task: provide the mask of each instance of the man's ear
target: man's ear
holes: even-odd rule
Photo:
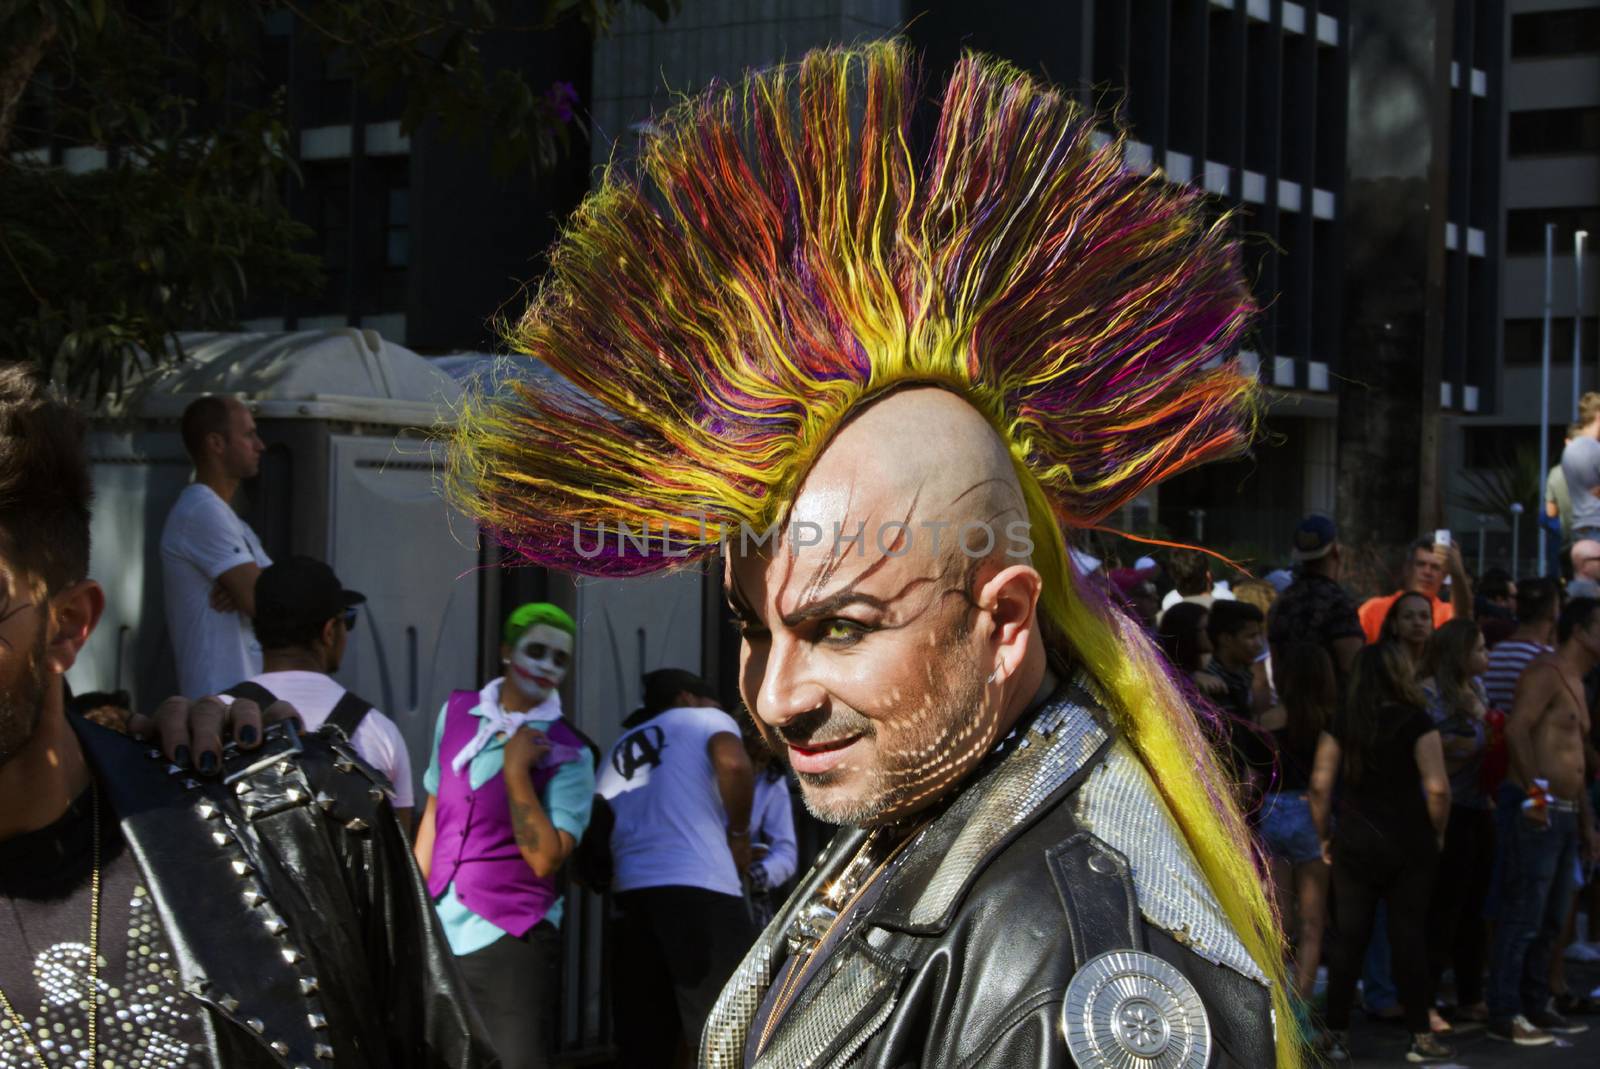
[[[1031,565],[1015,564],[1002,569],[985,582],[977,592],[977,602],[990,617],[992,629],[989,641],[996,655],[996,667],[1005,675],[1010,675],[1020,666],[1037,623],[1037,610],[1042,591],[1042,579]]]
[[[331,618],[323,624],[320,637],[325,648],[331,650],[335,647],[337,640],[337,629],[343,625],[339,618]]]
[[[73,666],[79,653],[88,640],[103,614],[105,599],[101,586],[94,580],[84,579],[51,598],[51,629],[46,648],[46,664],[53,673],[64,674]]]

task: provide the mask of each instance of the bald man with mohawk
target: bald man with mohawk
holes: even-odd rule
[[[704,93],[656,122],[632,173],[610,169],[552,253],[552,272],[510,339],[582,391],[513,390],[469,398],[453,434],[451,489],[504,543],[532,563],[606,577],[643,574],[722,552],[726,593],[741,628],[741,693],[759,730],[796,773],[808,808],[843,828],[728,982],[698,1042],[701,1066],[1292,1068],[1301,1065],[1282,979],[1281,944],[1242,821],[1201,727],[1147,636],[1075,577],[1063,532],[1097,524],[1158,479],[1246,448],[1253,427],[1256,382],[1230,359],[1254,314],[1226,221],[1208,218],[1197,193],[1123,169],[1121,140],[1098,138],[1084,115],[1057,92],[992,59],[964,57],[941,91],[936,135],[925,154],[911,147],[919,78],[905,45],[826,50]]]

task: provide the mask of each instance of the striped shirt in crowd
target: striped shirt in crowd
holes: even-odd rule
[[[1505,640],[1497,644],[1489,651],[1487,671],[1482,678],[1491,705],[1509,713],[1512,707],[1516,685],[1527,665],[1536,657],[1542,654],[1552,652],[1552,647],[1544,644],[1522,641]]]

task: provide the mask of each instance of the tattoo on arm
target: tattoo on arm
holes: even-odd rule
[[[535,810],[538,802],[529,803],[512,798],[510,803],[514,834],[520,848],[535,852],[539,851],[539,835]]]

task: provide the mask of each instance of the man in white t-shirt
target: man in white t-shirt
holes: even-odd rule
[[[614,931],[617,960],[612,987],[616,1018],[628,1025],[618,1030],[619,1064],[645,1069],[673,1066],[680,1040],[694,1050],[711,1006],[755,936],[740,876],[750,865],[750,817],[754,777],[737,722],[722,710],[709,683],[683,670],[663,669],[645,675],[645,706],[623,722],[625,730],[600,770],[595,792],[607,800],[615,820],[609,837],[614,870],[612,889],[621,920]]]
[[[1170,554],[1167,570],[1175,585],[1163,598],[1157,620],[1158,626],[1164,613],[1174,605],[1184,601],[1193,602],[1208,608],[1217,600],[1236,600],[1226,580],[1214,580],[1208,556],[1196,549],[1177,549]]]
[[[264,448],[250,411],[236,398],[207,396],[190,403],[182,417],[183,442],[195,466],[194,481],[180,495],[166,519],[160,543],[166,620],[175,655],[181,694],[191,698],[206,697],[261,670],[260,652],[245,622],[254,615],[256,578],[270,562],[254,532],[234,511],[230,503],[242,480],[256,475]]]
[[[345,589],[328,564],[305,556],[295,556],[264,568],[256,584],[254,628],[263,650],[264,671],[241,683],[228,686],[223,693],[253,700],[263,709],[278,699],[293,705],[307,729],[316,732],[331,720],[339,726],[362,759],[389,778],[391,799],[402,827],[410,834],[414,796],[410,758],[401,733],[394,721],[330,677],[338,670],[365,596]]]

